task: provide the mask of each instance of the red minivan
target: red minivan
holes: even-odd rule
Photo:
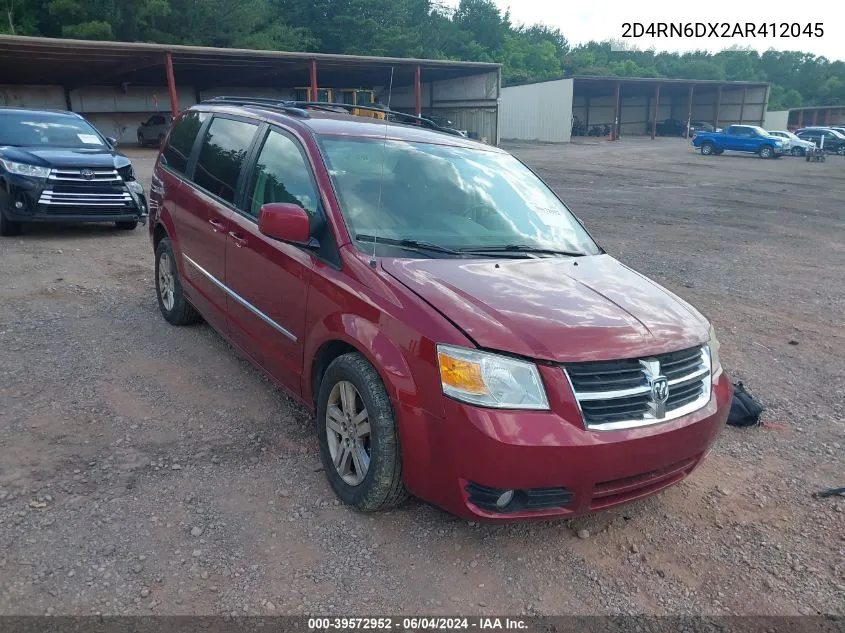
[[[601,510],[650,495],[685,478],[704,458],[726,421],[732,390],[719,362],[717,339],[708,321],[689,304],[606,254],[567,207],[529,168],[501,149],[413,124],[377,121],[312,106],[222,98],[192,107],[176,119],[154,169],[149,210],[158,300],[164,319],[177,326],[204,319],[315,415],[321,456],[330,485],[344,502],[363,512],[393,507],[411,494],[465,518],[491,520],[566,517]]]

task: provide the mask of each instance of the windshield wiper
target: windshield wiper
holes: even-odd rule
[[[363,242],[373,242],[402,247],[404,248],[445,253],[462,256],[463,252],[429,242],[419,240],[407,239],[398,239],[374,236],[366,234],[356,234],[356,240]]]
[[[587,256],[585,252],[541,248],[528,245],[516,244],[509,244],[509,245],[482,247],[476,247],[460,249],[461,253],[480,253],[484,254],[493,253],[534,253],[538,254],[559,255],[573,257]]]

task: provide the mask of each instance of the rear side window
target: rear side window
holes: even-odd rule
[[[189,112],[177,122],[170,135],[166,146],[162,152],[164,163],[168,168],[181,174],[186,172],[191,150],[199,131],[209,115],[203,112]]]
[[[227,202],[234,204],[236,189],[241,169],[258,127],[254,124],[220,117],[214,117],[203,140],[194,174],[194,183],[212,194]]]

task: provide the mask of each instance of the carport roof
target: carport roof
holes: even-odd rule
[[[412,84],[416,65],[421,66],[423,82],[455,78],[499,70],[501,65],[492,63],[342,55],[207,47],[129,42],[95,41],[0,35],[0,84],[61,85],[70,88],[94,85],[119,85],[125,83],[140,85],[162,85],[165,81],[165,53],[171,53],[177,85],[190,85],[199,89],[229,86],[267,87],[309,85],[310,60],[317,60],[319,86],[351,86],[386,85],[394,68],[394,85]]]
[[[565,77],[549,81],[558,81],[562,79],[572,79],[579,94],[584,94],[595,96],[612,94],[618,84],[622,86],[623,91],[627,94],[645,94],[653,90],[657,86],[672,93],[686,93],[691,85],[697,88],[705,88],[709,92],[715,93],[720,86],[724,88],[767,88],[770,84],[766,82],[754,82],[668,78],[631,77],[578,75],[569,77]],[[513,84],[507,87],[525,84]],[[531,83],[547,83],[545,82],[527,82]]]

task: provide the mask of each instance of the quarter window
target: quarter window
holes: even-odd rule
[[[258,126],[254,124],[220,117],[214,117],[203,140],[194,175],[195,184],[226,202],[234,203],[238,180],[242,166],[252,142]]]
[[[172,170],[184,174],[186,170],[192,148],[199,131],[209,115],[204,112],[192,111],[183,116],[176,124],[171,132],[167,144],[162,153],[165,165]]]
[[[257,217],[262,204],[274,202],[296,204],[306,210],[313,218],[317,212],[319,199],[304,157],[297,144],[286,135],[271,130],[268,135],[260,152],[249,192],[246,210],[252,217]]]

